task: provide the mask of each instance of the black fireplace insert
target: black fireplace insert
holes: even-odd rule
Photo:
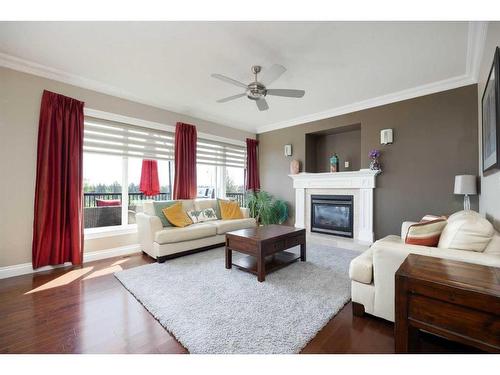
[[[311,232],[316,232],[351,238],[353,238],[353,196],[349,195],[311,195]]]

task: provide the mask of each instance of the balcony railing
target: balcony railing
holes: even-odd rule
[[[245,206],[245,193],[237,192],[226,192],[226,197],[230,199],[238,201],[238,202],[242,208],[243,207]]]
[[[94,193],[96,192],[89,193],[85,192],[84,195],[84,208],[97,207],[97,200],[118,200],[122,201],[122,193]],[[146,196],[142,193],[138,192],[128,192],[129,200],[129,207],[134,206],[139,202],[143,200],[170,200],[170,193],[161,193],[157,195],[153,196]]]
[[[84,193],[84,228],[91,228],[122,225],[122,212],[121,207],[122,197],[122,193]],[[161,193],[155,196],[146,196],[142,193],[133,193],[128,193],[129,198],[128,207],[128,224],[135,224],[135,212],[142,212],[142,207],[141,202],[145,200],[171,200],[171,193]],[[241,207],[245,205],[245,193],[227,192],[226,197],[237,201]],[[119,200],[121,204],[114,206],[97,206],[97,200]]]
[[[122,193],[96,193],[94,192],[90,193],[86,192],[84,195],[84,208],[97,207],[97,200],[117,200],[122,201]],[[129,197],[129,206],[134,206],[141,201],[146,200],[153,200],[157,201],[162,200],[171,200],[171,193],[161,193],[157,195],[153,196],[146,196],[142,193],[138,192],[132,192],[128,193]],[[225,197],[235,200],[239,202],[242,207],[245,203],[245,193],[237,192],[228,192]]]

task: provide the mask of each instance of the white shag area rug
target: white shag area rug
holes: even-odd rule
[[[167,261],[162,264],[155,263],[117,272],[115,276],[144,306],[190,353],[211,353],[215,354],[238,353],[242,354],[253,353],[271,354],[298,353],[317,333],[350,299],[350,284],[348,269],[350,261],[360,253],[354,251],[325,246],[308,244],[306,263],[298,261],[266,276],[266,280],[260,284],[255,276],[234,267],[230,270],[224,268],[224,247]],[[233,258],[243,256],[233,250]],[[298,247],[290,250],[298,253]]]

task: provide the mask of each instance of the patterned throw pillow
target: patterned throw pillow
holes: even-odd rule
[[[185,227],[193,223],[188,215],[183,210],[182,202],[178,202],[168,207],[164,208],[162,211],[164,215],[167,219],[173,226],[180,227]]]
[[[203,210],[204,221],[209,221],[218,220],[216,213],[213,208],[207,208]]]
[[[186,212],[189,217],[192,221],[193,223],[197,223],[205,221],[202,219],[204,218],[202,210],[190,210]]]
[[[442,218],[429,221],[423,221],[419,223],[411,225],[408,229],[405,241],[406,244],[420,245],[422,246],[437,247],[442,232],[447,225],[447,221]]]
[[[189,216],[193,223],[198,223],[208,221],[217,220],[217,219],[215,211],[211,208],[207,208],[205,209],[197,210],[193,210],[187,211],[187,215]]]
[[[441,219],[447,220],[447,216],[442,215],[440,216],[429,214],[427,214],[421,219],[420,223],[425,222]]]

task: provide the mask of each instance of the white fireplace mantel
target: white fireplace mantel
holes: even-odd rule
[[[293,181],[293,187],[295,190],[295,226],[309,229],[309,225],[306,223],[307,189],[331,189],[331,194],[336,194],[335,190],[352,191],[357,193],[356,212],[358,216],[357,221],[358,225],[355,234],[355,239],[360,242],[367,243],[372,243],[374,238],[373,229],[373,190],[376,186],[376,175],[381,172],[368,169],[363,169],[358,171],[327,173],[301,173],[289,176]]]

